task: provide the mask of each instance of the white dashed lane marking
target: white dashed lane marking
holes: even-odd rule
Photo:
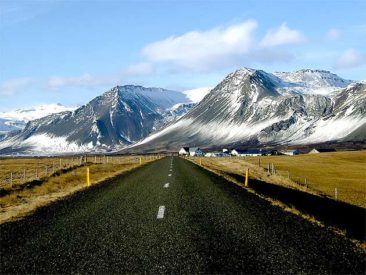
[[[164,188],[168,188],[170,184],[171,183],[166,183],[165,185],[164,183]]]
[[[164,217],[165,210],[165,206],[160,206],[158,211],[157,218],[158,219],[163,219]]]

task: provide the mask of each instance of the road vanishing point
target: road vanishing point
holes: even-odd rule
[[[286,212],[242,188],[186,160],[176,157],[165,157],[112,180],[77,193],[63,200],[42,208],[31,215],[21,220],[0,225],[1,254],[0,273],[29,273],[33,274],[68,273],[146,273],[150,274],[171,273],[177,274],[208,273],[298,273],[315,274],[344,273],[365,274],[365,253],[344,237],[336,234],[332,231],[313,224],[294,214]]]

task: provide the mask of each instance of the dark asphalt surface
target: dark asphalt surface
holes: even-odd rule
[[[151,274],[164,273],[186,274],[199,273],[303,273],[311,274],[330,273],[349,273],[358,274],[365,273],[365,253],[355,247],[350,241],[327,230],[314,225],[292,214],[284,212],[280,209],[213,174],[185,160],[176,157],[163,159],[147,165],[108,183],[97,186],[39,210],[33,215],[20,221],[0,225],[1,256],[0,267],[1,273],[103,273],[147,273]],[[165,206],[164,219],[157,219],[158,210],[161,205]],[[166,182],[170,183],[169,188],[163,188]],[[168,171],[173,161],[172,172]]]

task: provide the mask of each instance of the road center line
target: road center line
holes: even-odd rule
[[[165,185],[164,183],[164,188],[168,188],[170,184],[171,183],[166,183]]]
[[[158,219],[163,219],[164,218],[165,206],[160,206],[158,211],[157,218]]]

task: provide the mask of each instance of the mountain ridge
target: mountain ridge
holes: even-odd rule
[[[306,69],[279,76],[260,70],[248,68],[241,68],[229,74],[212,89],[202,90],[205,97],[198,103],[192,102],[188,93],[173,91],[160,88],[147,88],[137,85],[116,86],[74,111],[51,115],[28,123],[23,131],[0,142],[0,153],[8,153],[13,151],[27,153],[47,151],[55,153],[71,152],[118,151],[124,149],[137,152],[153,148],[176,149],[182,145],[193,146],[223,146],[227,144],[240,143],[256,144],[260,146],[271,144],[287,145],[313,143],[345,139],[350,140],[354,137],[362,140],[362,131],[357,129],[365,123],[366,111],[366,83],[345,80],[327,71]],[[307,74],[297,82],[288,82],[290,75],[298,75],[303,73]],[[325,95],[317,93],[319,87],[332,91]],[[324,82],[318,80],[323,74],[332,76],[331,81],[326,77]],[[314,81],[306,80],[315,73]],[[335,91],[332,85],[339,85]],[[309,92],[312,86],[315,93]],[[56,148],[51,150],[49,144]]]
[[[0,112],[0,133],[6,134],[12,131],[16,131],[24,129],[28,121],[29,121],[44,117],[51,114],[74,110],[78,107],[67,107],[59,103],[54,104],[46,104],[34,106],[28,108],[18,109],[14,111]]]
[[[133,85],[127,85],[123,86],[116,86],[90,101],[90,102],[73,111],[67,111],[56,114],[52,114],[48,116],[28,122],[26,126],[22,132],[5,140],[0,143],[0,151],[7,152],[13,150],[19,152],[25,147],[25,153],[34,151],[38,152],[42,151],[55,153],[60,152],[79,152],[95,150],[109,151],[120,146],[125,146],[143,138],[156,129],[157,122],[163,119],[163,116],[168,109],[181,102],[189,102],[189,100],[183,93],[157,88],[145,88],[141,86]]]
[[[366,117],[365,113],[366,99],[366,85],[362,82],[358,83],[352,82],[345,88],[340,88],[336,91],[327,95],[302,93],[297,90],[290,90],[286,93],[281,93],[283,83],[281,79],[268,73],[258,70],[244,68],[231,73],[221,82],[190,112],[172,125],[132,146],[134,149],[163,146],[176,149],[180,146],[206,146],[225,145],[230,143],[241,142],[255,143],[259,145],[272,144],[299,144],[335,140],[343,138],[364,123]]]

